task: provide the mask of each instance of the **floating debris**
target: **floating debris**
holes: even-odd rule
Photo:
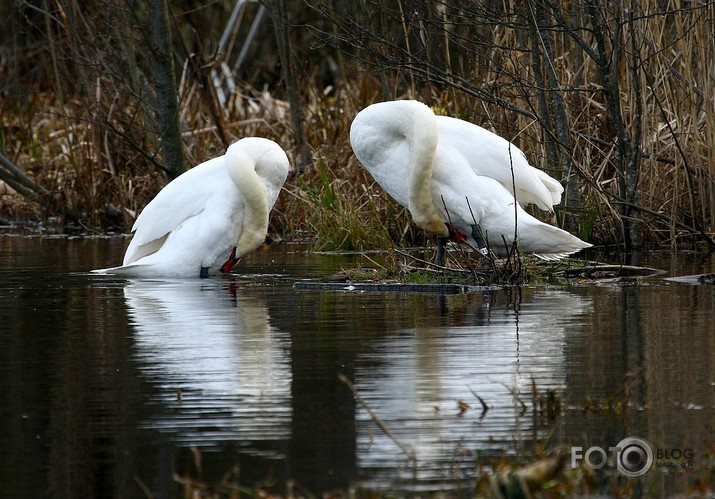
[[[665,280],[669,281],[685,283],[690,284],[700,285],[705,284],[715,284],[715,273],[708,273],[706,274],[688,275],[684,276],[680,276],[665,278]]]
[[[647,267],[624,265],[603,264],[595,262],[590,262],[582,267],[565,269],[552,274],[557,277],[574,278],[603,279],[608,279],[628,277],[643,277],[659,275],[666,273],[666,271]]]

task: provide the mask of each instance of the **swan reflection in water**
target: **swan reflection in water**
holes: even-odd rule
[[[532,379],[541,394],[549,388],[558,390],[565,387],[566,376],[565,355],[567,335],[578,335],[580,323],[587,321],[592,304],[590,299],[563,290],[539,289],[515,311],[513,303],[490,304],[487,295],[478,309],[459,324],[442,328],[420,327],[398,331],[374,345],[359,364],[365,366],[355,372],[355,386],[365,402],[390,430],[391,438],[381,431],[365,407],[357,410],[357,446],[358,464],[369,485],[396,480],[393,463],[406,462],[403,478],[407,487],[444,479],[444,470],[448,469],[465,479],[474,475],[475,454],[500,456],[512,454],[538,434],[539,429],[532,418]],[[490,407],[484,413],[477,395]],[[462,413],[459,402],[469,403],[469,409]],[[409,451],[414,452],[415,462],[409,465]],[[396,442],[407,444],[408,450],[401,448]]]
[[[515,310],[514,304],[471,296],[477,308],[454,312],[450,325],[393,329],[388,321],[386,330],[366,340],[358,331],[339,328],[329,334],[345,335],[347,349],[353,344],[353,381],[360,398],[392,433],[387,437],[360,401],[349,414],[353,435],[335,435],[317,424],[308,425],[318,433],[305,437],[328,442],[325,447],[346,438],[355,442],[354,457],[342,456],[347,462],[330,464],[351,468],[339,476],[358,474],[364,487],[391,485],[402,476],[415,486],[441,482],[446,470],[459,471],[465,479],[474,475],[475,449],[481,454],[513,452],[540,431],[529,410],[524,414],[514,392],[530,405],[532,378],[540,391],[565,387],[567,338],[579,335],[579,324],[586,321],[593,305],[589,298],[561,290],[540,287]],[[133,282],[124,289],[135,332],[137,355],[142,370],[156,389],[154,416],[146,426],[174,435],[183,445],[222,445],[227,441],[249,442],[252,455],[268,455],[257,450],[265,440],[294,441],[295,420],[315,417],[314,409],[336,417],[339,411],[321,396],[320,383],[332,373],[315,373],[315,392],[301,392],[306,410],[299,414],[291,408],[292,362],[304,367],[302,376],[310,378],[315,356],[323,358],[333,342],[309,342],[312,354],[291,362],[291,339],[286,331],[301,330],[300,319],[291,326],[295,296],[292,292],[271,299],[285,299],[285,316],[276,316],[275,321],[286,321],[280,330],[270,324],[267,306],[257,294],[248,295],[245,288],[234,294],[222,283],[195,280],[167,282]],[[403,466],[407,457],[392,438],[409,445],[416,455],[416,468]],[[319,460],[318,456],[307,457],[304,439],[293,460]],[[481,418],[477,393],[491,408]],[[458,404],[466,401],[472,408],[460,417]],[[329,331],[330,324],[312,324],[313,330]],[[338,303],[357,298],[350,294],[337,296]],[[278,450],[272,450],[271,459],[283,456]],[[305,308],[313,295],[303,296]],[[329,465],[320,460],[323,475]],[[302,379],[302,385],[311,385],[310,379]]]
[[[151,401],[156,407],[147,426],[173,435],[179,444],[201,446],[221,445],[228,440],[240,440],[243,445],[248,441],[288,440],[291,432],[291,381],[289,336],[271,326],[267,307],[260,297],[238,292],[225,282],[194,280],[136,281],[127,284],[124,291],[134,335],[140,369],[157,389]]]

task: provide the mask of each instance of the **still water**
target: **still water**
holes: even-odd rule
[[[0,492],[1,497],[180,497],[183,483],[228,483],[285,495],[288,488],[299,494],[347,490],[398,493],[449,491],[470,497],[495,467],[533,461],[547,449],[561,448],[570,454],[565,475],[575,482],[571,492],[593,494],[626,490],[660,494],[712,491],[715,406],[715,286],[673,283],[662,277],[715,271],[715,257],[689,254],[650,256],[644,263],[668,272],[636,283],[581,282],[454,295],[295,290],[294,283],[332,275],[341,269],[372,264],[360,255],[318,255],[276,244],[243,260],[234,275],[205,280],[133,280],[90,275],[86,271],[119,263],[127,240],[120,238],[53,238],[7,234],[0,236]],[[644,437],[654,450],[653,468],[640,478],[624,478],[611,460],[599,470],[571,470],[572,447],[613,447],[626,437]]]

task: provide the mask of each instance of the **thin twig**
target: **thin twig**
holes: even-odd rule
[[[482,411],[481,416],[485,415],[490,409],[490,408],[481,396],[478,395],[472,388],[468,387],[468,388],[475,398],[477,398],[480,403],[482,406]]]
[[[339,380],[347,386],[352,392],[357,402],[362,406],[363,406],[373,420],[388,438],[390,438],[397,446],[408,458],[411,462],[416,463],[417,461],[417,457],[414,451],[410,446],[399,441],[395,435],[389,430],[385,424],[363,399],[357,391],[352,382],[343,373],[338,375]]]
[[[471,273],[471,271],[462,269],[458,269],[449,267],[441,266],[434,263],[417,257],[408,253],[395,248],[394,251],[406,257],[408,257],[418,262],[438,270],[459,273]]]

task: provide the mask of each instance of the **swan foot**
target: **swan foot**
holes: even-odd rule
[[[472,231],[471,235],[477,244],[478,250],[482,255],[487,256],[489,252],[479,224],[475,224],[470,227],[472,227]]]
[[[200,272],[200,278],[208,278],[209,276],[209,267],[201,267]]]
[[[236,257],[236,247],[234,247],[231,252],[227,261],[219,268],[222,273],[227,273],[231,271],[234,266],[241,260]]]

